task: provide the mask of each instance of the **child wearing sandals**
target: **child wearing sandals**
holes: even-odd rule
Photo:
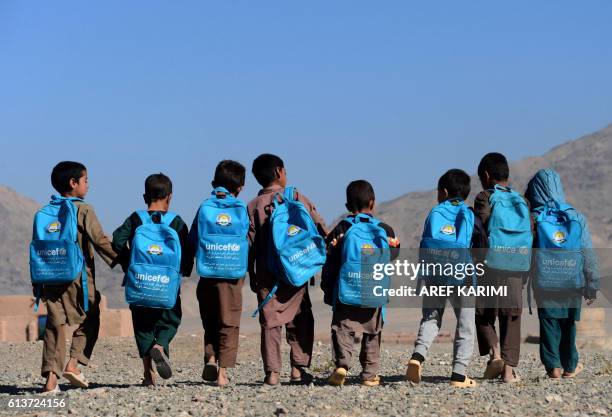
[[[144,372],[143,386],[156,386],[156,374],[165,379],[172,377],[172,371],[169,359],[169,344],[176,334],[182,317],[180,292],[172,309],[161,309],[130,305],[135,337],[138,350],[143,362]],[[172,181],[165,175],[160,173],[151,175],[145,180],[145,192],[143,196],[147,207],[147,211],[154,223],[160,223],[163,215],[168,212],[172,195]],[[119,255],[119,261],[124,271],[128,270],[130,259],[130,247],[136,230],[143,222],[137,212],[133,212],[113,234],[113,248]],[[181,275],[189,276],[193,266],[193,257],[190,253],[191,248],[188,242],[188,227],[177,214],[168,226],[177,232],[180,242],[182,255],[181,260]]]

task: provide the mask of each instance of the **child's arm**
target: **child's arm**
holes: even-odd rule
[[[475,198],[474,207],[474,211],[476,216],[480,218],[484,226],[486,227],[488,221],[491,213],[491,209],[489,201],[489,193],[485,191],[481,191]]]
[[[321,282],[320,286],[324,294],[324,302],[329,305],[333,305],[333,292],[338,279],[341,266],[341,261],[340,256],[342,244],[342,238],[348,228],[346,226],[346,222],[342,221],[327,235],[326,241],[327,247],[327,257],[321,273]]]
[[[180,240],[182,256],[181,257],[181,272],[184,277],[190,276],[193,268],[194,262],[194,256],[190,242],[190,237],[188,228],[185,222],[178,215],[172,222],[176,224],[171,225],[177,232]]]
[[[96,251],[105,262],[110,266],[114,266],[118,255],[113,249],[111,240],[108,237],[104,232],[95,212],[91,206],[86,206],[86,210],[84,212],[84,224],[85,232],[92,243]]]
[[[124,223],[113,232],[113,237],[112,246],[114,251],[118,254],[117,261],[121,265],[124,272],[126,272],[129,265],[130,250],[129,245],[133,231],[132,215],[124,221]]]
[[[314,205],[306,196],[302,194],[298,191],[296,191],[296,199],[304,204],[304,205],[308,210],[311,217],[317,227],[319,233],[322,237],[326,237],[329,232],[322,217],[319,214]]]
[[[585,285],[584,297],[589,305],[596,299],[596,294],[600,287],[600,277],[597,257],[592,245],[592,239],[586,218],[580,214],[578,220],[582,227],[581,244],[584,255],[584,265],[583,270],[585,277]]]

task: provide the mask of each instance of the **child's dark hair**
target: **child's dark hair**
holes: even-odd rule
[[[356,212],[364,209],[368,209],[370,202],[375,200],[375,194],[372,186],[367,180],[357,180],[351,182],[346,189],[346,205],[348,210],[352,212]]]
[[[54,189],[61,193],[71,192],[70,181],[73,179],[77,181],[85,175],[86,168],[82,163],[70,161],[61,161],[53,169],[51,175],[51,182]]]
[[[446,189],[448,193],[448,198],[459,198],[465,201],[469,195],[471,189],[470,182],[471,180],[469,175],[464,171],[460,169],[451,169],[441,176],[438,182],[438,190]]]
[[[506,181],[509,177],[509,166],[506,157],[500,153],[493,152],[485,155],[481,160],[478,167],[478,176],[481,178],[485,178],[485,171],[488,173],[490,178],[496,181]]]
[[[158,200],[165,198],[172,193],[172,183],[169,177],[161,173],[153,174],[148,176],[145,181],[145,187],[144,200],[147,205]]]
[[[276,172],[277,168],[283,168],[284,164],[281,158],[272,154],[261,154],[253,161],[252,172],[258,183],[263,187],[269,186],[277,177]]]
[[[219,162],[215,170],[214,178],[212,182],[212,187],[223,187],[231,193],[237,193],[238,189],[244,186],[245,182],[245,167],[237,161],[229,160],[224,160]]]

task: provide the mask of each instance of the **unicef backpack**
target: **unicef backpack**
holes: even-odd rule
[[[491,268],[508,271],[529,271],[531,263],[531,249],[533,242],[533,236],[531,228],[530,210],[523,197],[515,191],[509,188],[495,185],[489,198],[491,213],[488,223],[489,246],[485,262]]]
[[[543,208],[539,213],[536,219],[537,233],[536,249],[537,247],[536,260],[537,272],[535,282],[535,288],[546,290],[557,290],[580,289],[584,287],[582,243],[582,226],[571,213],[576,210],[567,204],[557,205],[553,204]]]
[[[144,210],[139,210],[137,213],[143,224],[136,228],[131,247],[130,265],[126,274],[125,287],[126,302],[131,305],[153,308],[170,309],[175,305],[180,284],[181,245],[177,232],[169,226],[177,215],[170,212],[163,214],[158,212],[161,216],[160,223],[154,223],[150,214]]]
[[[465,263],[471,262],[470,249],[472,245],[472,238],[474,227],[474,214],[462,199],[450,199],[439,204],[432,209],[426,220],[420,244],[420,259],[426,263],[443,265]],[[460,285],[465,282],[465,278],[460,280],[452,276],[445,276],[437,275],[432,269],[431,274],[422,274],[421,278],[428,283],[439,285]]]
[[[388,303],[388,298],[374,295],[374,287],[389,288],[389,277],[385,275],[382,279],[373,279],[373,264],[386,264],[390,262],[390,255],[387,232],[380,226],[380,220],[364,214],[359,214],[354,217],[348,217],[343,220],[352,224],[344,236],[341,254],[341,268],[336,290],[338,300],[343,304],[364,307],[381,307]]]
[[[199,243],[196,255],[198,274],[203,278],[215,278],[238,279],[246,277],[249,247],[247,238],[249,227],[249,220],[246,205],[222,187],[217,187],[212,192],[212,197],[203,202],[198,212],[198,231]]]
[[[307,283],[309,279],[320,271],[326,259],[326,251],[324,239],[320,235],[315,224],[308,211],[301,202],[294,198],[295,187],[286,187],[283,195],[276,193],[273,199],[274,209],[270,217],[270,228],[272,236],[272,247],[269,251],[268,266],[271,271],[276,274],[279,280],[294,287],[300,287]],[[278,282],[253,314],[253,317],[272,298],[278,287]],[[282,197],[281,203],[277,200]]]
[[[84,298],[83,303],[84,310],[88,312],[88,294],[86,266],[81,248],[78,243],[77,218],[77,208],[73,201],[83,201],[78,198],[67,198],[53,195],[49,204],[41,208],[34,216],[33,235],[30,247],[30,271],[32,284],[37,287],[35,310],[37,312],[42,288],[45,285],[64,285],[75,281],[80,274]]]

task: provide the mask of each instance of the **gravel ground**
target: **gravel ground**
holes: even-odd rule
[[[482,382],[477,388],[470,390],[453,389],[449,385],[452,346],[447,343],[435,344],[424,369],[424,381],[416,387],[402,379],[412,346],[383,345],[381,374],[385,385],[369,389],[359,385],[358,368],[354,368],[346,386],[339,388],[325,385],[325,379],[331,369],[329,344],[316,342],[312,370],[315,377],[314,383],[308,386],[295,386],[288,383],[289,368],[287,364],[280,387],[266,387],[261,384],[263,374],[259,357],[259,340],[258,336],[242,337],[239,364],[231,373],[231,385],[221,389],[201,382],[203,349],[201,336],[185,336],[177,337],[170,348],[175,373],[173,378],[153,389],[140,387],[142,369],[133,340],[128,338],[106,338],[98,342],[92,364],[84,370],[92,386],[88,390],[72,389],[62,381],[62,393],[56,396],[67,400],[67,407],[58,411],[24,410],[20,412],[7,408],[7,400],[34,396],[41,390],[43,380],[39,375],[42,342],[0,344],[1,369],[0,378],[0,415],[157,416],[185,416],[216,415],[239,416],[301,415],[310,416],[430,415],[449,416],[475,415],[568,416],[605,415],[612,414],[612,353],[603,353],[587,349],[580,352],[587,369],[575,380],[552,381],[547,379],[538,360],[537,345],[524,345],[520,371],[522,381],[513,385],[507,385],[496,382]],[[475,358],[472,368],[472,376],[481,374],[485,365],[485,359]]]

